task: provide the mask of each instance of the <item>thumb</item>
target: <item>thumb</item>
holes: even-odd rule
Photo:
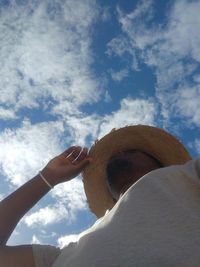
[[[86,158],[77,164],[76,167],[77,169],[81,170],[87,166],[91,161],[92,163],[92,158],[88,157],[89,158]]]

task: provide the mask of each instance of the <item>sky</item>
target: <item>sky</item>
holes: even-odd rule
[[[98,0],[0,0],[0,172],[0,199],[2,199],[34,176],[56,155],[71,145],[81,145],[90,148],[96,139],[100,139],[114,128],[119,128],[127,125],[146,124],[162,128],[176,136],[183,142],[194,159],[200,155],[200,112],[199,108],[200,98],[200,1],[193,0],[112,0],[108,1]],[[55,245],[61,247],[78,238],[79,233],[87,229],[95,222],[96,218],[88,209],[81,176],[71,181],[57,186],[24,216],[13,233],[8,243],[12,245],[34,243]]]

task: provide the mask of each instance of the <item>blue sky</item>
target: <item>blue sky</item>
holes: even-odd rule
[[[113,129],[133,124],[148,124],[163,128],[175,135],[183,142],[194,158],[200,154],[200,112],[199,108],[200,98],[200,37],[199,33],[200,21],[200,1],[178,0],[174,1],[154,0],[135,1],[56,0],[0,0],[0,91],[1,95],[0,102],[0,198],[4,197],[32,177],[54,156],[67,147],[76,144],[90,147],[95,141]],[[88,209],[81,179],[80,176],[72,181],[56,187],[37,204],[21,221],[11,237],[9,244],[39,243],[62,246],[75,239],[79,233],[93,224],[96,218]]]

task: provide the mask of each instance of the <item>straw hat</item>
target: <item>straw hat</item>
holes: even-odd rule
[[[156,127],[144,125],[135,125],[133,126],[128,126],[112,131],[94,144],[90,150],[89,155],[94,159],[85,169],[83,173],[83,179],[84,187],[90,209],[99,217],[103,216],[107,210],[112,208],[115,204],[107,186],[106,179],[106,168],[110,158],[114,155],[120,152],[135,149],[148,153],[161,162],[164,167],[171,165],[183,164],[192,159],[185,147],[181,144],[179,140],[165,131]]]

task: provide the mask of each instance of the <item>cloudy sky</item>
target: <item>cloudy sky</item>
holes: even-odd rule
[[[94,141],[115,128],[133,124],[147,124],[161,127],[178,137],[186,146],[194,158],[200,154],[200,36],[200,1],[178,0],[113,0],[109,1],[81,0],[0,0],[0,160],[0,200],[35,175],[51,158],[67,147],[76,144],[90,147]],[[96,218],[88,209],[80,176],[70,182],[56,187],[35,206],[21,221],[11,237],[9,244],[39,243],[62,246],[77,238],[78,234],[93,224]]]

